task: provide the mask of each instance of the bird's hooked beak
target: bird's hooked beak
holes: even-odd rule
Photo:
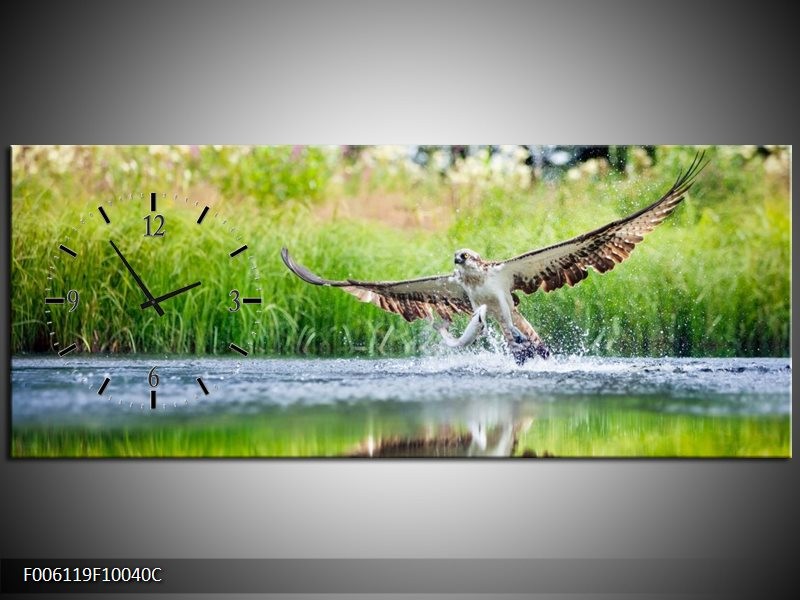
[[[463,264],[465,261],[465,259],[460,255],[456,254],[454,259],[454,263],[457,265]]]

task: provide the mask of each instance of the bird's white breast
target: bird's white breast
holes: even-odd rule
[[[470,299],[473,309],[477,309],[481,305],[486,305],[490,315],[496,318],[509,314],[510,309],[509,302],[510,295],[502,279],[496,271],[491,270],[474,274],[461,275],[460,282]]]

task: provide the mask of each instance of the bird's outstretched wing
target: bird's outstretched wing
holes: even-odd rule
[[[281,250],[281,257],[288,268],[301,279],[311,284],[325,286],[337,287],[353,295],[362,301],[371,303],[384,310],[402,315],[408,321],[423,318],[438,316],[449,321],[454,313],[472,313],[471,304],[465,290],[448,275],[426,277],[402,281],[370,282],[352,280],[338,281],[321,278],[292,259],[286,247]]]
[[[703,162],[704,153],[699,153],[685,173],[679,174],[674,184],[659,200],[631,215],[564,242],[529,252],[496,264],[497,268],[505,277],[510,291],[518,290],[529,294],[541,289],[546,292],[560,288],[566,284],[572,286],[586,278],[589,266],[601,273],[611,270],[617,264],[629,257],[636,244],[642,241],[644,235],[652,230],[669,216],[686,195],[697,175],[707,163]]]

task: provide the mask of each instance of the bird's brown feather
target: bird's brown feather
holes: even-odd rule
[[[370,282],[349,279],[340,281],[325,279],[313,273],[290,256],[287,248],[282,248],[281,255],[283,261],[290,270],[303,280],[314,285],[337,287],[363,301],[371,303],[386,311],[399,314],[408,321],[436,316],[449,321],[455,313],[471,313],[472,307],[465,290],[449,276],[445,275],[398,281]]]
[[[506,275],[509,288],[530,294],[540,289],[546,292],[555,290],[565,285],[573,286],[587,277],[589,266],[601,273],[607,272],[629,257],[635,246],[643,240],[644,236],[667,218],[686,196],[698,173],[704,168],[703,156],[700,152],[685,173],[679,175],[672,187],[657,201],[631,215],[564,242],[526,253],[505,261],[494,263]]]

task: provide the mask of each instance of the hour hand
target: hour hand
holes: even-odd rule
[[[145,285],[139,276],[134,270],[118,248],[112,240],[109,240],[111,245],[127,269],[131,274],[142,291],[149,301],[148,306],[153,306],[159,316],[163,316],[164,312],[156,300]]]
[[[181,288],[170,292],[155,298],[150,297],[148,301],[141,304],[140,306],[143,310],[151,306],[158,306],[158,303],[183,293],[193,288],[201,285],[201,281],[198,281]]]

